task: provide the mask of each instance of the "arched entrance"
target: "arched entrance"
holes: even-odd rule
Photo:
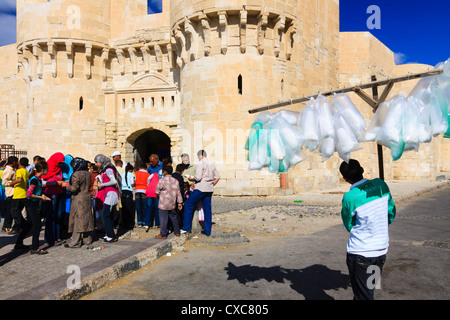
[[[136,165],[142,162],[148,163],[151,154],[157,154],[161,161],[166,158],[171,157],[171,141],[169,137],[163,132],[159,130],[149,130],[142,133],[133,143],[134,158]]]

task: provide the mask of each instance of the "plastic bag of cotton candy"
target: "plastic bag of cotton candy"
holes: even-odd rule
[[[391,100],[381,103],[367,129],[366,134],[365,141],[377,141],[377,143],[390,149],[392,157],[394,161],[398,160],[402,155],[406,146],[405,139],[408,143],[408,148],[418,148],[420,141],[419,123],[420,113],[418,104],[412,103],[408,112],[408,100],[402,95],[396,95]]]
[[[301,150],[305,140],[301,133],[293,126],[294,120],[294,116],[300,114],[298,113],[284,112],[283,109],[281,113],[276,113],[268,124],[270,125],[268,143],[271,156],[270,164],[269,168],[271,172],[283,171],[287,171],[289,167],[293,166],[307,158]],[[291,120],[287,119],[287,116],[291,117]],[[297,123],[297,119],[295,117],[295,123]]]
[[[251,128],[245,149],[249,151],[248,159],[250,163],[249,169],[254,170],[260,169],[268,165],[271,172],[276,172],[280,170],[285,171],[290,167],[307,158],[301,150],[304,140],[300,133],[294,127],[298,121],[299,112],[287,110],[282,110],[273,114],[267,111],[262,112],[257,115]]]
[[[443,69],[443,73],[442,73],[436,77],[439,85],[439,87],[442,91],[444,99],[445,98],[447,105],[447,121],[449,125],[444,137],[449,138],[450,138],[450,57],[446,62],[442,62],[437,65],[436,68],[441,68]]]
[[[322,158],[324,162],[333,155],[336,150],[335,135],[335,131],[331,106],[327,98],[321,95],[319,95],[317,99],[318,103],[318,124],[319,128],[320,144],[319,149],[322,155]]]
[[[333,98],[332,110],[333,112],[333,121],[335,132],[335,140],[336,150],[341,158],[348,163],[351,153],[362,148],[359,142],[363,141],[365,134],[365,130],[366,126],[365,121],[361,114],[352,101],[346,94],[336,94]]]
[[[439,82],[439,78],[435,76],[429,76],[431,77],[422,78],[413,89],[407,98],[413,103],[418,104],[421,112],[422,123],[426,123],[429,122],[431,134],[435,136],[446,133],[448,126],[448,103],[445,94],[445,92],[441,86],[445,87],[445,81]],[[441,77],[445,79],[445,76]]]
[[[249,170],[256,170],[260,169],[265,166],[269,165],[270,161],[267,138],[268,140],[268,130],[263,128],[263,124],[261,122],[257,122],[252,124],[246,144],[245,148],[248,152]]]

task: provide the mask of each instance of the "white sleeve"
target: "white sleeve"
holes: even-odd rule
[[[115,186],[117,183],[117,181],[116,181],[113,169],[109,168],[105,171],[105,172],[108,177],[110,180],[109,182],[103,183],[102,182],[102,187],[113,186]]]

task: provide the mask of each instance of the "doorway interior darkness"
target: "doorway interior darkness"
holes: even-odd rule
[[[142,134],[135,140],[134,147],[135,161],[136,165],[142,161],[148,163],[151,154],[157,154],[161,161],[166,158],[171,156],[170,145],[171,147],[171,141],[169,137],[163,132],[158,130],[149,130]]]

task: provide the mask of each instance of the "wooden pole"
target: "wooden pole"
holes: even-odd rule
[[[390,89],[386,90],[388,87],[392,88],[394,82],[390,82],[382,94],[383,101],[379,100],[378,99],[378,86],[373,86],[372,89],[373,100],[377,101],[377,105],[373,108],[375,113],[377,106],[382,103],[386,98]],[[381,145],[377,143],[378,166],[379,170],[379,178],[383,180],[384,182],[384,169],[383,152],[382,145]],[[374,74],[371,78],[371,79],[374,83],[376,81],[376,77]]]
[[[328,96],[335,94],[342,93],[354,92],[359,95],[364,97],[363,99],[368,103],[374,108],[375,108],[379,105],[378,101],[374,101],[369,95],[365,94],[362,90],[380,86],[388,86],[384,89],[387,90],[386,97],[392,87],[395,83],[400,82],[421,78],[429,76],[433,76],[441,74],[444,71],[441,69],[437,69],[426,72],[413,74],[382,80],[377,81],[373,81],[369,83],[338,89],[307,96],[301,98],[291,99],[249,110],[248,112],[252,114],[282,107],[309,101],[312,98],[317,98],[319,95]]]

